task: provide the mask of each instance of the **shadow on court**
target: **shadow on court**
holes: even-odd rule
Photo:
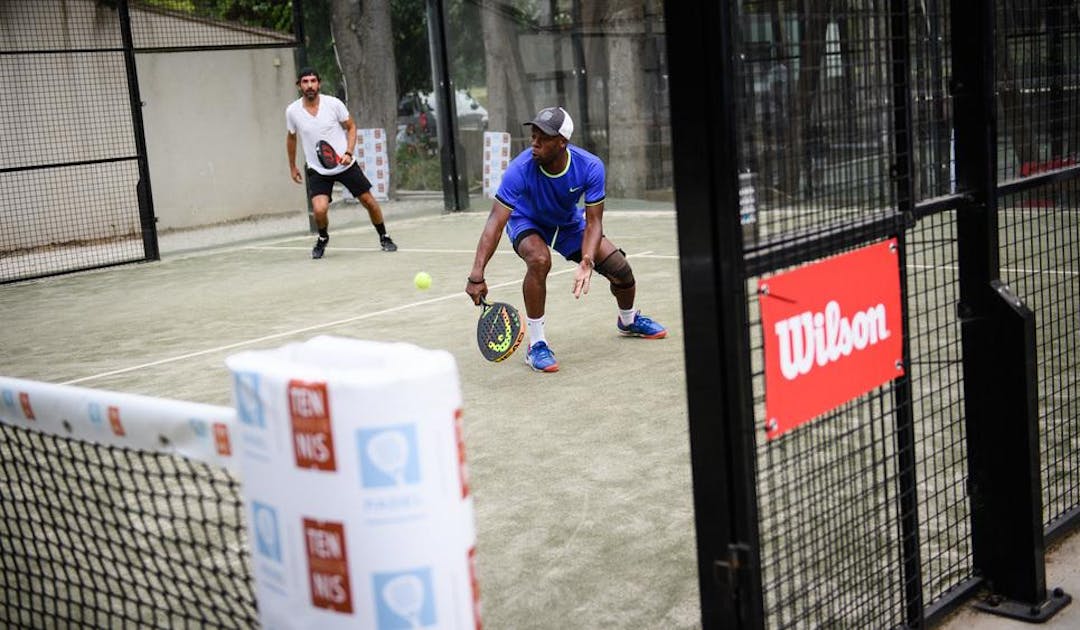
[[[331,211],[331,242],[322,261],[309,258],[313,241],[303,217],[162,236],[162,261],[0,286],[0,307],[5,325],[0,330],[0,375],[215,404],[231,404],[231,381],[223,360],[234,352],[279,346],[323,334],[383,341],[402,341],[453,353],[462,377],[467,452],[477,508],[478,569],[485,625],[494,629],[609,628],[695,628],[700,626],[694,541],[675,216],[671,204],[609,200],[604,232],[629,255],[637,279],[639,308],[670,328],[667,340],[624,339],[616,333],[616,306],[603,278],[595,275],[591,294],[578,301],[570,293],[574,265],[556,260],[548,284],[547,336],[562,368],[557,374],[535,374],[523,363],[524,349],[502,364],[485,363],[475,347],[476,309],[462,291],[490,202],[474,198],[472,212],[443,215],[440,199],[384,203],[387,225],[400,250],[383,254],[362,207],[338,203]],[[523,267],[504,238],[486,273],[492,298],[522,306],[520,287]],[[421,292],[411,282],[421,269],[433,276],[432,288]]]

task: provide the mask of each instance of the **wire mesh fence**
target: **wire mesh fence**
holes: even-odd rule
[[[957,218],[964,190],[957,190],[952,2],[799,3],[797,7],[767,1],[741,3],[736,26],[740,195],[746,262],[750,351],[756,427],[766,425],[762,323],[758,311],[757,280],[895,234],[902,235],[908,374],[773,441],[758,436],[756,474],[765,627],[895,627],[910,623],[912,601],[922,607],[919,617],[937,609],[978,576],[973,548],[962,321],[958,314],[962,273]],[[1077,169],[1080,94],[1076,88],[1080,14],[1067,2],[998,2],[996,89],[1000,120],[995,167],[1001,184],[997,215],[1000,275],[1036,312],[1044,525],[1049,530],[1080,506],[1075,452],[1078,339]],[[994,361],[992,348],[981,360]]]
[[[152,197],[141,110],[135,53],[294,46],[291,3],[267,3],[251,9],[248,3],[162,0],[141,2],[85,0],[15,0],[0,4],[0,66],[11,86],[0,95],[0,122],[6,133],[0,148],[0,192],[4,201],[0,222],[0,283],[106,266],[156,259],[158,255]]]
[[[0,123],[5,127],[5,141],[0,147],[0,190],[3,194],[4,211],[0,219],[0,281],[10,281],[65,271],[141,260],[147,258],[138,193],[139,178],[129,79],[118,12],[93,2],[75,3],[18,1],[0,5],[0,22],[8,26],[0,48],[0,67],[14,84],[0,96]]]

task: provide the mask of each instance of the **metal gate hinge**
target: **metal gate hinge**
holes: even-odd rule
[[[727,590],[732,598],[736,598],[742,586],[741,581],[749,562],[750,546],[744,543],[732,543],[728,545],[726,558],[714,560],[714,578],[719,586]]]

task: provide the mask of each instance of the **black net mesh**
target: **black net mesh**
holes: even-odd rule
[[[0,626],[32,628],[61,627],[201,627],[248,628],[258,625],[238,482],[223,470],[179,457],[94,445],[0,423],[0,600]]]

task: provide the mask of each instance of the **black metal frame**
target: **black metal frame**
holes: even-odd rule
[[[923,219],[946,211],[957,215],[961,337],[964,390],[978,394],[964,397],[970,485],[974,575],[955,584],[949,593],[927,606],[923,595],[911,382],[905,377],[894,382],[897,504],[905,628],[935,623],[981,590],[991,592],[981,608],[1028,621],[1044,621],[1071,601],[1071,596],[1045,585],[1045,539],[1080,522],[1080,508],[1042,529],[1034,314],[999,278],[997,198],[1080,177],[1078,165],[1001,183],[997,182],[994,3],[949,2],[954,19],[951,34],[953,118],[955,122],[957,193],[916,201],[915,184],[909,9],[908,0],[892,0],[887,4],[889,20],[895,207],[891,213],[757,242],[746,252],[738,216],[737,50],[732,38],[737,26],[733,4],[685,0],[665,3],[684,321],[687,339],[686,364],[700,592],[703,628],[758,628],[765,627],[755,473],[755,444],[745,279],[773,270],[810,261],[881,237],[896,236],[900,242],[902,270],[905,232]],[[910,362],[905,299],[904,361]],[[901,290],[907,296],[907,275],[902,273]]]
[[[442,170],[445,211],[460,211],[469,209],[469,200],[465,151],[458,138],[456,108],[456,95],[450,72],[445,9],[443,0],[427,0],[427,21],[434,90],[436,94],[436,115]]]
[[[158,244],[152,192],[147,153],[142,107],[128,5],[128,0],[120,0],[117,7],[120,23],[128,85],[128,89],[139,174],[138,191],[137,195],[145,256],[147,260],[160,260],[160,254]]]
[[[664,3],[668,37],[669,73],[674,163],[682,278],[694,280],[683,283],[683,319],[685,335],[694,342],[685,347],[699,580],[703,628],[764,628],[764,609],[760,570],[757,500],[754,478],[754,432],[747,328],[742,235],[739,214],[737,138],[735,116],[736,89],[731,37],[733,3],[683,0]],[[700,81],[701,76],[715,77],[714,81]]]
[[[953,66],[952,90],[955,115],[957,186],[969,194],[957,210],[958,251],[960,297],[956,312],[961,322],[965,389],[972,394],[964,397],[967,428],[972,541],[975,570],[992,592],[992,597],[978,606],[985,611],[1031,621],[1045,621],[1072,599],[1057,590],[1051,598],[1046,587],[1039,451],[1034,313],[1000,279],[998,229],[997,126],[995,84],[995,3],[969,3],[952,0],[954,15],[965,15],[964,21],[952,21]],[[993,348],[997,361],[986,361],[986,348]]]
[[[911,378],[910,320],[906,298],[902,303],[902,353],[906,376],[897,380],[893,390],[895,402],[895,435],[899,474],[897,480],[897,509],[901,534],[901,563],[905,588],[904,598],[906,623],[909,628],[922,627],[924,606],[917,489],[913,400]],[[893,107],[894,162],[892,169],[896,189],[897,211],[900,217],[912,217],[914,198],[914,142],[911,97],[909,0],[891,0],[888,4],[890,16],[890,34],[892,62],[890,66]],[[895,231],[898,244],[898,265],[901,270],[906,269],[906,226],[900,224]],[[902,296],[908,296],[907,273],[900,272],[900,291]]]

